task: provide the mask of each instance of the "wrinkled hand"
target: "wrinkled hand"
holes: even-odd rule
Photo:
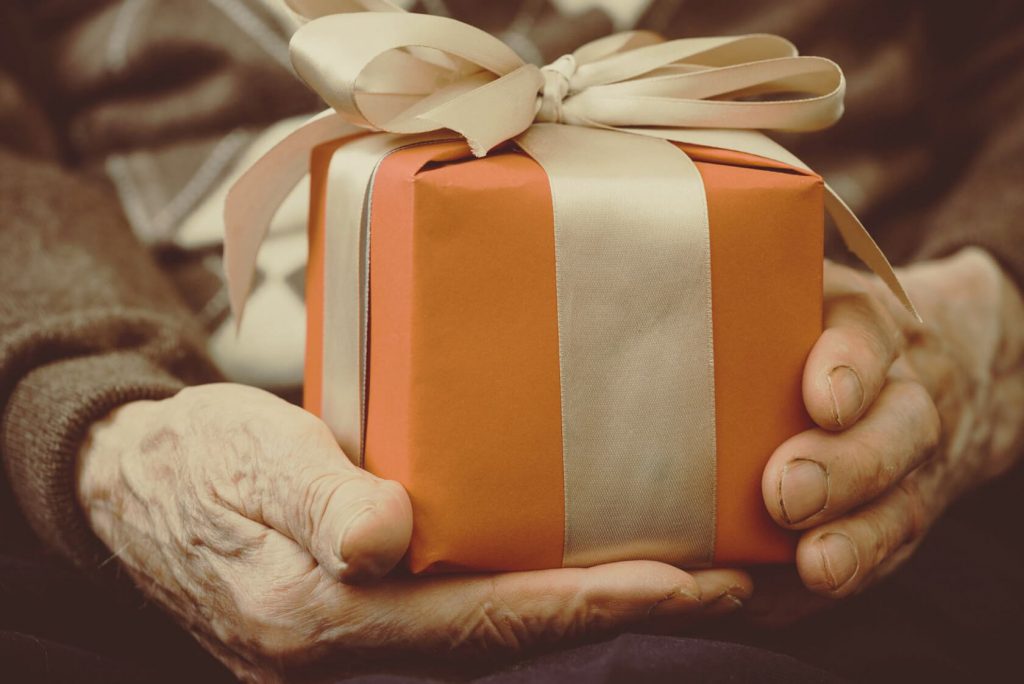
[[[802,531],[797,553],[797,569],[806,589],[832,599],[851,595],[890,573],[911,555],[933,522],[960,495],[1009,469],[1020,450],[1024,422],[1024,310],[1019,292],[987,253],[971,248],[949,258],[907,267],[900,275],[926,323],[920,324],[903,311],[878,280],[827,262],[825,272],[825,330],[808,357],[802,384],[806,408],[818,427],[793,437],[775,451],[763,476],[763,497],[770,513],[781,526]],[[770,604],[794,618],[802,611],[793,597],[757,597],[752,608],[756,611]]]
[[[285,676],[322,658],[342,656],[342,662],[391,654],[464,654],[517,651],[526,647],[613,630],[631,623],[725,613],[750,594],[750,578],[737,571],[713,570],[688,573],[656,562],[623,562],[593,568],[419,579],[393,576],[378,583],[357,583],[379,578],[394,567],[406,551],[412,528],[411,506],[403,488],[351,466],[322,421],[263,391],[236,385],[210,385],[185,390],[169,400],[127,404],[93,427],[80,456],[78,487],[80,501],[94,529],[145,592],[174,615],[210,651],[244,679],[263,681]]]

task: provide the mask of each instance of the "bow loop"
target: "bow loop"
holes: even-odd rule
[[[297,74],[349,123],[375,130],[408,135],[450,127],[468,139],[475,152],[481,154],[526,129],[533,122],[535,97],[544,82],[537,68],[526,64],[511,48],[484,31],[449,18],[418,14],[362,12],[322,16],[300,27],[293,36],[290,51]]]
[[[610,46],[598,57],[585,46],[575,53],[582,66],[579,70],[578,85],[579,89],[637,79],[653,75],[659,70],[675,66],[685,68],[706,67],[723,67],[743,63],[798,56],[797,50],[790,42],[778,36],[761,34],[743,36],[690,38],[656,42],[632,40],[624,41],[616,50]]]
[[[386,0],[290,0],[292,7],[312,19],[295,33],[291,46],[292,60],[300,76],[349,123],[375,130],[408,135],[448,128],[465,137],[478,156],[527,129],[535,121],[608,128],[725,128],[805,131],[827,127],[841,116],[845,85],[840,68],[827,59],[799,56],[793,44],[777,36],[758,34],[734,37],[692,38],[666,41],[648,32],[628,32],[599,39],[539,70],[527,64],[508,46],[484,31],[450,18],[400,12]],[[357,11],[379,7],[389,11]],[[326,14],[332,6],[338,14]]]
[[[802,131],[817,130],[831,125],[842,116],[845,82],[839,67],[829,60],[813,57],[785,57],[728,66],[706,68],[694,65],[676,64],[662,68],[653,76],[588,88],[573,100],[573,106],[585,112],[592,124],[606,127],[711,128]]]

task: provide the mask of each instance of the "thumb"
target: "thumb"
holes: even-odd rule
[[[384,575],[397,565],[407,551],[412,531],[412,510],[408,495],[402,486],[396,482],[379,478],[350,464],[345,456],[340,454],[340,463],[335,472],[320,474],[306,484],[305,496],[298,500],[303,502],[305,524],[300,542],[324,570],[346,583],[355,583],[376,579]]]
[[[279,495],[264,498],[263,515],[265,523],[290,537],[307,551],[328,574],[348,583],[367,581],[383,576],[398,564],[408,548],[412,530],[412,509],[407,493],[398,482],[381,479],[353,465],[325,428],[317,438],[304,441],[302,450],[287,459],[277,461],[277,483],[270,482],[268,488]],[[268,498],[277,505],[265,505]]]

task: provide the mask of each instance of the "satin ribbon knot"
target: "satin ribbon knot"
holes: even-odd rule
[[[544,85],[540,95],[536,121],[542,122],[574,124],[578,122],[566,119],[563,104],[572,91],[572,78],[576,74],[578,67],[577,61],[573,55],[567,53],[554,62],[541,68],[541,73],[544,78]]]

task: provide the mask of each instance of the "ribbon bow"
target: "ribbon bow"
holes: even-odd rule
[[[451,18],[408,13],[386,0],[286,0],[305,23],[295,31],[289,48],[297,74],[332,107],[292,134],[246,172],[230,192],[226,204],[226,267],[232,306],[239,317],[251,282],[256,253],[277,207],[307,170],[308,152],[315,144],[365,129],[407,136],[448,130],[465,138],[474,155],[483,156],[500,143],[515,139],[540,121],[743,151],[807,170],[807,166],[759,130],[808,131],[828,127],[842,116],[845,81],[840,67],[826,58],[799,56],[795,47],[782,37],[764,34],[667,40],[651,32],[631,31],[600,38],[542,68],[524,62],[511,48],[486,32]],[[883,280],[911,313],[918,315],[884,255],[846,204],[826,185],[826,206],[848,247]]]
[[[481,156],[500,143],[514,138],[537,121],[622,130],[664,137],[660,132],[636,130],[646,126],[658,129],[723,128],[804,131],[827,127],[841,116],[845,82],[837,64],[820,57],[800,57],[792,43],[773,35],[665,40],[651,32],[623,32],[593,42],[543,68],[525,63],[508,46],[486,32],[450,18],[416,14],[377,12],[324,15],[312,8],[328,10],[330,3],[290,0],[291,7],[314,19],[295,32],[290,49],[297,73],[351,124],[404,135],[449,128],[466,138],[475,155]],[[388,5],[380,0],[362,5],[380,7]]]

